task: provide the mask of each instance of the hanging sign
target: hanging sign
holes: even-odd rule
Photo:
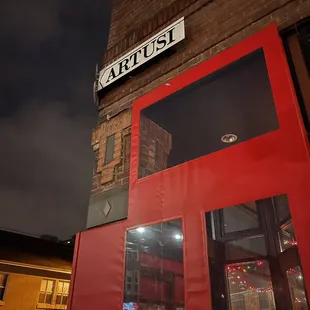
[[[125,55],[100,71],[98,83],[98,91],[106,87],[148,61],[181,41],[185,38],[185,30],[184,17],[181,18],[160,32]]]

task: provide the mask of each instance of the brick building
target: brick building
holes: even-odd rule
[[[71,310],[94,309],[175,309],[308,309],[307,293],[310,283],[310,254],[305,236],[309,233],[310,212],[304,207],[309,203],[308,190],[310,175],[308,138],[310,110],[309,74],[310,70],[310,1],[300,0],[223,1],[219,0],[114,0],[108,46],[100,64],[94,87],[95,100],[98,107],[98,125],[93,131],[92,144],[96,158],[87,226],[89,230],[78,235],[71,298]]]

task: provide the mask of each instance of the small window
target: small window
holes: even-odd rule
[[[169,308],[163,304],[171,305],[170,309],[184,308],[184,281],[183,258],[183,245],[182,222],[179,218],[178,220],[160,223],[149,226],[141,227],[128,231],[126,241],[126,265],[124,281],[124,294],[123,309],[139,309],[144,310],[150,309],[163,310]]]
[[[56,297],[56,305],[67,305],[68,298],[69,294],[69,282],[67,281],[58,281]]]
[[[133,295],[137,295],[138,294],[139,286],[139,271],[137,270],[128,270],[126,274],[126,290],[127,294]]]
[[[42,279],[41,285],[39,299],[39,303],[46,304],[52,304],[53,295],[54,291],[55,284],[55,280],[48,280],[44,279],[43,281]]]
[[[299,39],[302,52],[304,60],[306,66],[308,71],[308,75],[310,75],[310,55],[309,57],[310,49],[310,24],[309,22],[299,27]]]
[[[51,309],[57,308],[58,310],[59,306],[63,306],[65,310],[66,309],[69,293],[69,287],[70,283],[71,282],[67,281],[48,279],[43,279],[41,282],[41,286],[40,290],[39,299],[38,303],[42,305],[49,305],[48,307]]]
[[[115,139],[115,135],[114,135],[107,137],[106,147],[105,160],[105,164],[107,164],[111,162],[114,158],[114,153]]]
[[[6,274],[0,273],[0,301],[3,301],[4,300],[5,290],[7,285],[8,275]]]

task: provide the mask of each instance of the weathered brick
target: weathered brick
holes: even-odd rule
[[[104,169],[103,170],[101,174],[101,179],[100,181],[102,185],[109,182],[113,181],[114,175],[114,168],[112,167],[108,167]]]

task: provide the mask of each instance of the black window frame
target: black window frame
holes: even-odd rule
[[[284,227],[292,223],[293,224],[289,202],[288,194],[281,194],[286,196],[289,211],[289,215],[280,221],[278,219],[276,209],[275,196],[255,201],[257,210],[261,223],[261,227],[226,234],[222,234],[224,226],[223,218],[220,212],[230,206],[224,208],[212,211],[206,212],[206,226],[208,240],[215,241],[208,243],[208,251],[209,267],[210,277],[211,283],[212,301],[213,309],[228,309],[228,303],[225,298],[219,298],[216,294],[216,290],[222,292],[228,297],[229,294],[226,277],[226,272],[223,267],[230,264],[246,263],[252,261],[267,261],[269,265],[270,273],[273,286],[273,292],[276,302],[276,307],[287,310],[288,304],[291,305],[288,283],[286,283],[286,276],[282,273],[280,261],[284,253],[292,254],[297,253],[298,255],[296,263],[302,269],[297,244],[282,251],[279,233]],[[232,241],[236,241],[258,237],[261,236],[265,239],[266,255],[253,255],[253,257],[246,255],[246,258],[235,258],[231,259],[227,254],[226,249],[226,243]],[[281,287],[283,292],[277,288]],[[214,224],[212,228],[212,220]],[[211,251],[213,256],[210,256]]]
[[[298,78],[289,44],[288,39],[293,35],[297,35],[299,44],[304,62],[309,76],[310,76],[310,55],[307,55],[307,53],[310,49],[310,30],[307,37],[307,31],[305,31],[305,27],[306,28],[310,29],[310,17],[294,25],[294,26],[284,30],[281,33],[282,40],[291,75],[294,86],[296,93],[301,114],[305,128],[308,135],[308,139],[310,140],[310,117],[309,112],[306,107],[301,88]]]

